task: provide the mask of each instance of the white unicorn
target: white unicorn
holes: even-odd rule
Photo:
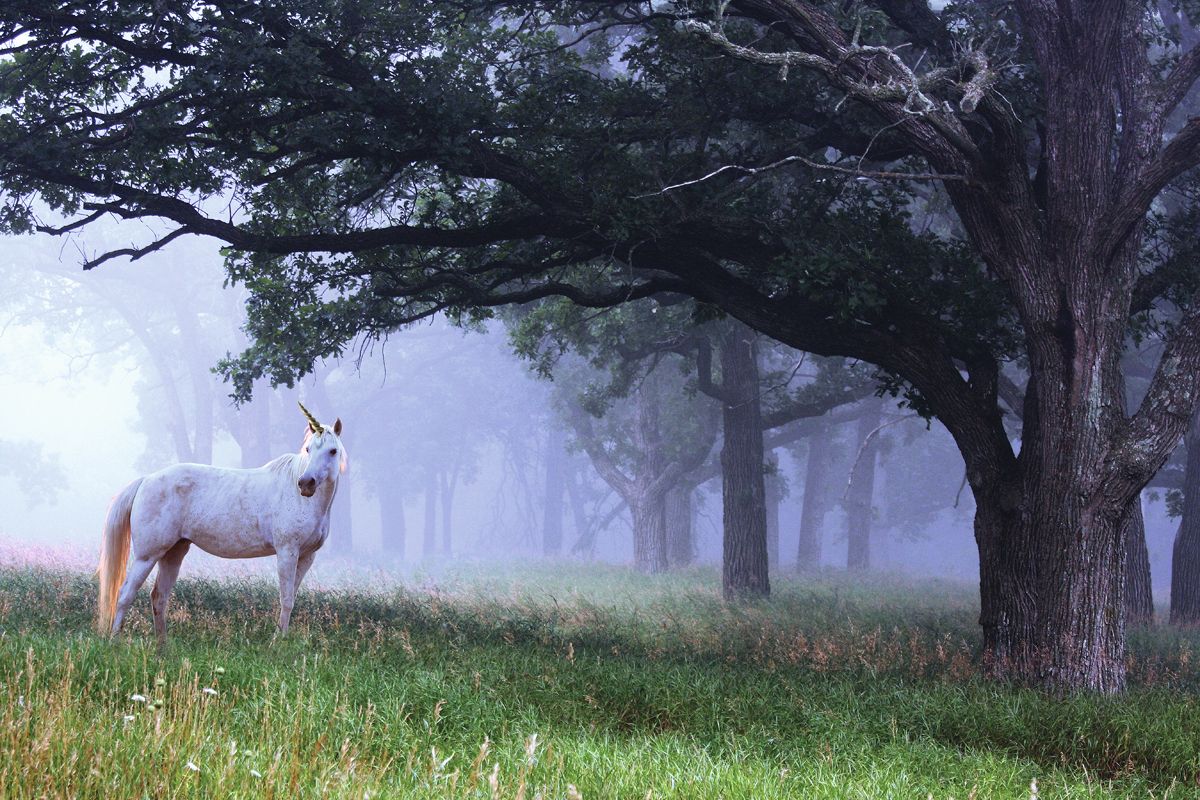
[[[301,405],[309,423],[300,453],[280,456],[259,469],[240,470],[195,464],[177,464],[131,482],[109,505],[99,561],[99,632],[118,634],[137,592],[156,563],[159,567],[151,598],[155,633],[160,641],[165,640],[166,607],[182,561],[192,543],[211,554],[225,558],[249,558],[276,555],[280,597],[279,634],[287,632],[297,589],[328,534],[330,508],[348,461],[340,439],[342,424],[340,418],[331,426],[322,425]],[[125,573],[132,544],[133,567]]]

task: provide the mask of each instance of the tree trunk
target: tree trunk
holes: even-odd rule
[[[828,495],[829,465],[832,447],[832,428],[826,428],[810,437],[804,483],[796,567],[798,573],[814,572],[820,569],[822,557],[822,547],[824,531],[824,520],[827,509]]]
[[[337,496],[330,510],[330,522],[328,538],[324,546],[328,551],[347,555],[353,552],[353,542],[351,488],[350,481],[347,475],[342,475],[339,481]]]
[[[768,457],[770,472],[764,476],[765,502],[766,511],[768,571],[778,569],[780,558],[780,506],[783,494],[783,479],[778,473],[778,457],[772,452]]]
[[[442,554],[449,558],[452,554],[452,516],[453,498],[455,493],[459,469],[457,464],[450,470],[439,471],[440,484],[440,495],[442,515]]]
[[[1011,474],[1000,480],[982,480],[968,469],[968,480],[972,482],[976,501],[975,534],[980,560],[980,589],[981,603],[980,624],[982,628],[986,669],[994,677],[1019,679],[1023,675],[1032,675],[1034,661],[1037,600],[1034,582],[1034,560],[1027,543],[1021,511],[1021,489],[1019,475]]]
[[[1185,440],[1187,457],[1183,490],[1183,512],[1173,547],[1172,560],[1171,595],[1169,620],[1172,625],[1189,626],[1200,624],[1200,413],[1194,416]]]
[[[665,493],[647,493],[630,504],[634,535],[634,560],[639,570],[651,574],[666,572],[669,566],[666,543],[666,514]]]
[[[852,469],[846,504],[848,528],[847,569],[851,571],[867,571],[871,564],[871,530],[876,463],[879,446],[878,431],[882,415],[882,401],[876,398],[865,400],[863,414],[859,417],[857,428],[856,460]]]
[[[437,546],[436,537],[438,478],[437,472],[431,468],[427,468],[425,478],[425,507],[423,541],[423,559],[429,559],[435,555]]]
[[[1152,592],[1151,571],[1145,532],[1145,526],[1140,494],[1130,501],[1127,507],[1127,512],[1122,522],[1126,552],[1126,571],[1125,608],[1127,625],[1147,626],[1153,623],[1154,609]]]
[[[658,403],[644,383],[633,395],[634,410],[633,435],[635,447],[640,455],[633,478],[624,474],[593,434],[590,417],[579,408],[573,408],[571,421],[598,474],[616,491],[631,509],[635,563],[639,570],[650,573],[664,572],[668,565],[665,517],[665,495],[687,474],[697,468],[710,451],[715,432],[707,415],[704,420],[706,431],[701,435],[699,444],[689,453],[681,454],[678,460],[668,463],[663,453],[663,444],[658,424]]]
[[[1043,685],[1094,689],[1105,693],[1121,691],[1125,684],[1125,580],[1126,530],[1122,525],[1128,503],[1135,499],[1141,485],[1121,485],[1120,476],[1105,479],[1114,433],[1124,422],[1124,386],[1117,361],[1126,326],[1124,318],[1105,325],[1097,308],[1093,319],[1062,304],[1050,319],[1057,319],[1056,336],[1030,336],[1032,375],[1027,393],[1021,461],[1024,467],[1023,493],[1027,516],[1020,548],[1034,554],[1037,608],[1031,652],[1035,657],[1019,674]],[[1092,299],[1074,294],[1077,307],[1090,307]],[[1107,330],[1084,336],[1084,325]]]
[[[668,491],[666,499],[666,529],[668,565],[672,568],[689,566],[692,562],[695,554],[693,527],[693,513],[692,497],[695,487],[688,482],[682,482]]]
[[[378,496],[380,508],[382,549],[386,556],[390,556],[402,562],[406,559],[406,527],[403,498],[400,486],[390,483],[381,489]]]
[[[547,437],[545,467],[546,472],[545,495],[543,507],[543,526],[542,547],[544,556],[553,557],[561,555],[563,540],[563,503],[565,488],[567,464],[567,456],[560,432],[556,429],[552,429]]]
[[[587,513],[584,483],[585,479],[582,469],[573,468],[566,482],[566,490],[570,503],[575,529],[576,541],[571,550],[572,553],[585,553],[590,556],[594,550],[596,534],[598,530],[597,523],[589,518]]]
[[[723,542],[723,592],[726,599],[770,596],[764,475],[764,458],[759,379],[754,339],[757,335],[745,326],[739,325],[721,337],[721,357],[724,393],[728,396],[723,408],[724,446],[721,453],[724,533]]]

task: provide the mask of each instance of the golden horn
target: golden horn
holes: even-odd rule
[[[315,432],[319,435],[323,435],[324,431],[323,427],[303,405],[304,404],[297,402]]]

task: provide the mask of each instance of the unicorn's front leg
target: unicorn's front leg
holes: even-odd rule
[[[299,555],[295,550],[278,550],[277,555],[277,567],[279,583],[280,607],[280,615],[277,628],[277,635],[286,635],[296,593],[296,580]]]

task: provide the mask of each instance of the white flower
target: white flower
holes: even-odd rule
[[[210,687],[204,687],[202,690],[203,693],[214,695],[218,695],[218,691],[214,688]]]
[[[261,778],[263,776],[257,770],[251,769],[250,772],[251,775],[257,778]]]
[[[136,716],[132,715],[125,715],[124,717],[124,721],[129,722],[134,720]]]
[[[146,696],[139,694],[132,694],[130,697],[131,700],[138,702],[146,702],[147,700]]]
[[[192,762],[188,761],[185,765],[185,768],[196,772],[200,772],[200,768]]]
[[[21,708],[25,708],[25,704],[24,700],[23,695],[19,695],[18,699],[18,703]]]

